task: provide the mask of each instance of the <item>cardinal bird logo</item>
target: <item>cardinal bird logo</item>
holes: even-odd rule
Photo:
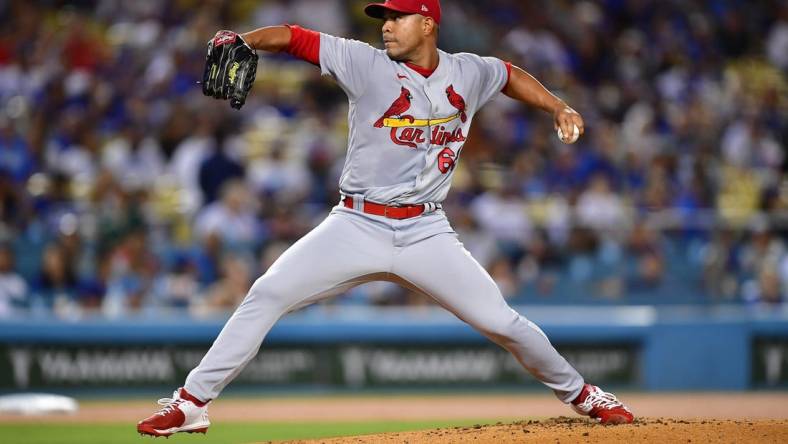
[[[463,125],[450,125],[460,119],[466,123],[466,101],[454,90],[453,86],[449,86],[446,90],[447,97],[452,107],[459,111],[450,115],[444,115],[445,110],[438,115],[432,115],[425,118],[418,118],[406,113],[410,110],[414,98],[408,88],[402,87],[399,96],[382,116],[372,125],[376,128],[388,127],[391,140],[395,145],[416,149],[424,144],[444,146],[451,143],[465,142],[466,137],[463,133]],[[444,103],[443,107],[447,107]]]
[[[456,92],[451,84],[446,90],[447,97],[452,106],[456,108],[460,113],[460,118],[463,123],[465,123],[467,119],[467,116],[465,112],[466,108],[466,104],[462,96]]]
[[[400,95],[392,104],[382,117],[375,122],[374,127],[379,128],[383,127],[385,119],[395,116],[400,116],[410,108],[411,104],[412,96],[409,90],[402,86]]]

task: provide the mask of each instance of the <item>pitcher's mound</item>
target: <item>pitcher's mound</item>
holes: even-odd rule
[[[635,423],[628,425],[602,426],[588,419],[560,417],[542,421],[524,421],[506,424],[502,423],[411,432],[393,433],[304,441],[294,441],[293,443],[359,444],[374,443],[444,444],[455,443],[585,443],[646,443],[661,442],[684,443],[707,443],[756,442],[769,443],[788,442],[788,420],[686,420],[659,418],[637,419]]]

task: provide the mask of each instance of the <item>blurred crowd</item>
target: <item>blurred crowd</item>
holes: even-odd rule
[[[74,318],[93,313],[108,316],[187,309],[194,315],[224,313],[238,304],[253,281],[290,245],[321,221],[339,198],[337,186],[347,141],[347,103],[342,91],[314,67],[282,54],[262,54],[254,91],[242,112],[200,94],[206,41],[220,28],[244,32],[260,26],[291,23],[380,45],[380,23],[363,16],[364,1],[322,0],[131,0],[31,1],[0,0],[0,318],[20,310]],[[780,303],[788,298],[788,253],[785,236],[788,219],[788,158],[788,0],[701,0],[444,0],[439,47],[450,52],[467,51],[506,59],[532,73],[586,118],[586,136],[571,146],[558,142],[549,116],[501,96],[477,115],[445,207],[461,239],[513,303],[603,302],[622,303]],[[388,283],[362,285],[332,304],[425,304],[424,300]]]

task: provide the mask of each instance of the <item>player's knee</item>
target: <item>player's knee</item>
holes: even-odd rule
[[[290,303],[286,296],[287,292],[272,279],[267,278],[265,275],[256,280],[250,289],[243,303],[251,303],[264,305],[269,309],[276,309],[285,310]]]
[[[517,318],[513,319],[493,318],[483,326],[480,329],[482,333],[493,341],[499,344],[505,344],[513,341],[517,341],[517,338],[522,335],[524,325]]]
[[[493,341],[499,343],[505,340],[510,334],[510,328],[502,322],[498,321],[495,321],[486,323],[479,328],[480,332]]]

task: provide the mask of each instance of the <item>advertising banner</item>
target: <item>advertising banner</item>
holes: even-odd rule
[[[264,347],[239,376],[235,382],[265,386],[320,385],[341,388],[373,388],[415,386],[487,386],[533,384],[537,383],[507,351],[491,345],[424,345],[366,344],[316,345]],[[117,346],[81,345],[0,345],[0,389],[35,389],[51,387],[125,387],[181,384],[189,371],[197,365],[207,349],[203,346],[129,345]],[[632,345],[585,345],[579,346],[563,346],[558,349],[587,379],[601,384],[634,385],[638,383],[638,350]]]

